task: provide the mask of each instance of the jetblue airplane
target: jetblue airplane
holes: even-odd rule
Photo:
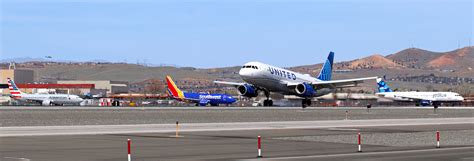
[[[426,106],[431,105],[435,106],[433,107],[437,109],[441,102],[462,102],[464,99],[460,94],[452,92],[418,92],[414,91],[408,92],[393,92],[393,91],[386,83],[382,78],[377,78],[377,83],[379,92],[376,95],[389,99],[396,101],[400,101],[415,102],[417,106],[418,105]]]
[[[83,99],[76,95],[62,94],[28,94],[21,92],[14,82],[14,81],[9,78],[7,78],[7,80],[11,96],[13,99],[24,102],[30,101],[31,102],[35,102],[39,103],[44,106],[55,105],[71,104],[78,105],[83,101]]]
[[[209,104],[212,106],[217,106],[220,104],[225,104],[227,105],[236,102],[236,99],[229,95],[223,94],[208,94],[192,93],[184,92],[179,89],[169,75],[168,77],[167,75],[166,79],[168,87],[168,92],[173,98],[178,100],[181,101],[188,101],[196,103],[196,106],[200,105],[201,106],[205,106]]]
[[[318,77],[314,78],[307,74],[302,74],[285,69],[269,65],[259,62],[249,62],[244,65],[239,72],[240,77],[246,82],[242,83],[218,81],[214,81],[215,83],[235,86],[242,96],[251,97],[257,97],[260,91],[263,91],[267,98],[264,102],[264,106],[272,106],[273,102],[270,98],[270,92],[280,93],[286,95],[295,95],[302,98],[302,107],[304,108],[311,105],[311,98],[325,95],[330,93],[335,92],[336,88],[354,87],[366,80],[376,79],[378,77],[372,77],[338,80],[331,80],[333,65],[334,53],[330,52],[328,57],[323,66]]]

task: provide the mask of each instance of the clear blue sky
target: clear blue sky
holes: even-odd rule
[[[336,52],[336,61],[349,60],[377,53],[387,55],[409,47],[416,47],[434,51],[446,51],[455,49],[459,46],[468,46],[473,36],[473,0],[364,0],[360,1],[342,0],[200,0],[106,0],[1,0],[1,40],[0,59],[27,57],[40,58],[49,55],[58,60],[70,60],[79,61],[94,60],[125,61],[133,63],[146,61],[151,64],[174,64],[179,66],[216,67],[239,65],[249,61],[260,61],[284,67],[291,66],[313,64],[323,62],[329,51]]]

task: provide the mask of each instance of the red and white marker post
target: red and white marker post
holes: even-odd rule
[[[128,148],[128,161],[131,161],[131,140],[129,139],[127,140]]]
[[[437,144],[436,148],[440,148],[440,133],[438,130],[436,133],[437,143]]]
[[[361,135],[362,134],[358,133],[358,152],[362,152],[361,147]]]
[[[261,143],[261,136],[258,136],[258,151],[257,158],[262,158]]]

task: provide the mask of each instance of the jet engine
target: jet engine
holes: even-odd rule
[[[42,105],[45,106],[50,106],[51,105],[51,101],[49,100],[44,100],[43,102],[42,100]]]
[[[295,92],[296,92],[298,96],[303,97],[310,97],[314,96],[315,92],[316,92],[312,86],[312,85],[305,83],[300,84],[296,85]]]
[[[258,96],[258,92],[256,88],[254,86],[247,84],[243,84],[245,85],[240,85],[238,88],[239,93],[243,96],[250,97],[254,97]]]

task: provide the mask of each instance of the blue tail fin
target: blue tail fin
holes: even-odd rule
[[[387,92],[393,92],[391,88],[390,90],[390,88],[382,78],[377,78],[377,80],[378,90],[380,93]]]
[[[332,74],[333,63],[334,57],[334,52],[330,52],[327,59],[325,63],[324,63],[319,75],[318,75],[317,79],[325,81],[327,81],[331,80]]]

